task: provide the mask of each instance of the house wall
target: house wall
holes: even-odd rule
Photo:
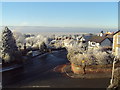
[[[107,38],[102,42],[101,41],[101,46],[112,46],[112,45],[111,41]]]
[[[71,48],[73,45],[73,44],[68,43],[64,43],[64,46],[67,47]]]
[[[89,41],[88,44],[88,48],[99,47],[101,45],[98,43]],[[93,45],[93,43],[94,43],[94,44]]]
[[[120,44],[120,36],[119,34],[117,40],[118,44]]]
[[[109,39],[105,39],[101,44],[99,43],[89,41],[88,44],[89,44],[89,48],[102,46],[112,46],[112,44],[110,40]],[[93,45],[93,43],[94,43],[94,44]]]
[[[120,32],[119,32],[113,36],[113,54],[116,56],[120,57]]]

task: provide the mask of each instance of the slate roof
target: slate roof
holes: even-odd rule
[[[89,41],[89,39],[93,36],[91,35],[83,35],[81,38],[83,37],[85,40],[85,41]]]
[[[110,35],[106,35],[106,37],[111,38],[113,38],[113,34],[108,34]]]
[[[92,42],[100,43],[106,39],[108,37],[103,36],[103,37],[98,36],[94,36],[90,38],[89,41],[94,41]],[[111,40],[108,38],[111,42],[113,40]]]
[[[112,42],[113,42],[113,38],[107,38]]]
[[[119,30],[112,35],[114,35],[118,33],[119,31],[120,33],[120,30]]]
[[[112,42],[113,42],[113,34],[111,34],[109,35],[105,36]]]

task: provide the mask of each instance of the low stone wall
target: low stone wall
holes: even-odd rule
[[[81,74],[82,72],[82,68],[78,66],[76,66],[76,65],[72,63],[71,66],[71,70],[76,74]]]
[[[112,71],[112,65],[111,64],[109,65],[96,65],[90,66],[86,66],[85,71],[87,73],[111,73]],[[72,63],[71,66],[71,70],[76,74],[82,74],[83,72],[83,70],[81,66],[78,66]],[[120,65],[116,65],[116,67],[120,66]]]

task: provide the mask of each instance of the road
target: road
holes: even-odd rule
[[[4,72],[2,75],[3,82],[3,87],[6,88],[6,87],[9,88],[106,88],[109,84],[109,78],[99,79],[78,79],[67,77],[66,75],[59,72],[54,72],[53,69],[54,68],[59,65],[67,63],[68,61],[66,57],[67,52],[63,50],[61,51],[55,51],[51,53],[49,53],[45,55],[37,57],[31,60],[25,64],[23,68],[19,68],[19,69],[7,72]]]

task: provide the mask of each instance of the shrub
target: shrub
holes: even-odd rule
[[[83,51],[83,50],[79,48],[79,50],[76,46],[75,48],[69,49],[71,48],[67,49],[68,51],[67,57],[69,61],[70,60],[71,63],[75,63],[77,65],[81,65],[81,60],[83,60],[84,59],[86,63],[86,65],[97,65],[95,64],[102,65],[111,64],[113,61],[114,56],[112,54],[108,54],[108,53],[102,50],[102,48],[90,49],[87,51]]]
[[[97,64],[101,65],[108,64],[107,60],[110,58],[108,57],[109,55],[105,52],[100,51],[96,53],[93,53],[94,57],[95,56]]]
[[[120,68],[116,68],[114,72],[114,75],[113,84],[109,85],[107,89],[108,90],[120,90]]]

